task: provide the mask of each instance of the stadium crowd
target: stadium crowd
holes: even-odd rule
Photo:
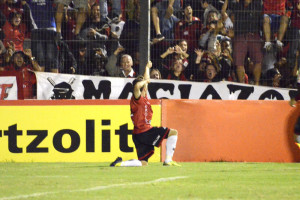
[[[151,48],[151,59],[153,66],[150,78],[161,79],[206,82],[215,82],[223,80],[256,85],[263,85],[273,87],[296,88],[299,63],[300,13],[300,0],[151,0]],[[23,80],[24,98],[33,98],[35,79],[33,71],[101,76],[130,77],[136,77],[139,72],[139,36],[140,0],[0,0],[0,76],[4,76],[12,72],[18,73]]]

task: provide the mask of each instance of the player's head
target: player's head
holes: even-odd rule
[[[132,81],[133,89],[137,83],[144,80],[144,77],[141,75],[140,75],[135,78],[137,79],[134,79],[133,83]],[[144,87],[143,87],[139,89],[141,90],[139,91],[142,91]]]

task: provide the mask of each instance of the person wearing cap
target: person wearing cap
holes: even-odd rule
[[[35,71],[41,71],[41,69],[39,65],[36,61],[31,55],[31,52],[27,50],[26,54],[22,51],[15,51],[10,59],[10,63],[4,67],[0,67],[0,71],[8,72],[12,75],[16,76],[18,89],[18,99],[33,99],[35,95],[34,92],[34,86],[36,83],[36,78],[34,72]]]

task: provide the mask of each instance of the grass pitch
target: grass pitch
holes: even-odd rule
[[[109,163],[0,163],[0,200],[25,199],[58,200],[65,200],[114,199],[118,200],[123,199],[151,199],[155,200],[164,199],[249,199],[274,199],[279,200],[284,199],[293,200],[291,199],[300,200],[300,163],[287,164],[283,163],[239,163],[213,162],[211,163],[181,163],[183,167],[163,167],[161,163],[151,163],[146,167],[120,167],[118,168],[108,167]]]

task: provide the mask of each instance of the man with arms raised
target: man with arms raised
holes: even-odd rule
[[[150,68],[152,67],[152,63],[153,62],[149,61],[146,66],[144,76],[138,76],[133,82],[133,95],[130,102],[131,116],[134,126],[132,137],[137,151],[138,160],[134,160],[122,161],[122,157],[118,157],[110,166],[120,166],[127,167],[132,166],[136,167],[140,166],[144,166],[148,164],[148,159],[153,155],[154,151],[154,146],[159,147],[161,144],[163,139],[167,138],[166,147],[166,158],[163,164],[165,166],[181,166],[172,160],[172,159],[176,146],[178,134],[177,130],[167,128],[163,127],[151,127],[151,121],[153,113],[150,102],[147,97],[147,88],[150,81]]]

